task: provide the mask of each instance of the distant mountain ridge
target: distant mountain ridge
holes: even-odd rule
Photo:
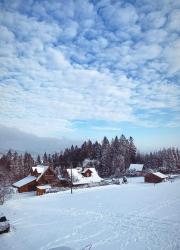
[[[4,125],[0,125],[0,153],[4,153],[6,152],[10,149],[14,150],[20,153],[25,153],[23,152],[27,151],[33,154],[31,155],[43,154],[44,152],[51,153],[55,152],[59,152],[67,147],[69,147],[73,144],[74,145],[79,145],[82,143],[79,141],[71,140],[66,138],[56,139],[58,138],[39,137],[33,134],[23,132],[16,128],[3,126]]]

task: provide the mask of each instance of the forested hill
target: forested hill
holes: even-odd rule
[[[76,146],[72,146],[66,149],[62,152],[52,154],[48,154],[45,152],[43,156],[38,155],[36,159],[29,153],[20,154],[16,152],[9,151],[1,157],[0,162],[0,175],[3,175],[4,173],[8,180],[13,181],[22,178],[28,174],[31,167],[36,164],[41,164],[41,163],[50,165],[57,172],[62,175],[65,171],[71,164],[73,167],[82,166],[83,161],[86,159],[94,160],[93,165],[97,170],[101,177],[118,176],[125,172],[131,163],[143,163],[146,168],[157,168],[164,167],[168,169],[173,169],[180,168],[180,150],[173,148],[164,149],[156,152],[145,154],[138,153],[132,137],[127,138],[122,134],[119,138],[117,136],[110,141],[105,136],[100,144],[97,140],[94,144],[91,140],[89,140],[84,142],[80,147]]]

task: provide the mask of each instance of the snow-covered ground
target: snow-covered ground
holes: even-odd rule
[[[23,195],[21,199],[15,198],[9,201],[0,208],[5,214],[10,221],[12,227],[10,233],[6,234],[0,235],[0,249],[3,250],[31,250],[45,250],[49,249],[64,250],[80,250],[84,249],[105,250],[180,250],[180,179],[171,182],[166,182],[158,184],[144,184],[142,178],[130,178],[129,184],[105,186],[86,189],[75,190],[72,195],[67,191],[36,197]]]

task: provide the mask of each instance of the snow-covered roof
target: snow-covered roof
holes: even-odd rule
[[[37,186],[38,189],[46,189],[44,190],[48,189],[51,189],[51,186],[49,185],[40,185],[42,186]]]
[[[35,176],[30,176],[30,175],[20,180],[13,184],[13,186],[17,187],[21,187],[37,179],[36,178]]]
[[[35,171],[36,170],[38,174],[40,174],[37,179],[37,182],[39,180],[48,168],[50,166],[38,165],[34,167],[32,167],[33,171]]]
[[[89,169],[92,173],[90,177],[84,177],[82,174],[82,168],[80,172],[80,168],[76,169],[78,168],[73,168],[72,171],[73,183],[74,185],[85,184],[94,183],[102,181],[102,178],[100,178],[95,168],[86,168]],[[71,175],[71,169],[67,169],[67,171],[70,178]]]
[[[35,171],[36,170],[38,174],[42,174],[46,169],[47,171],[48,166],[40,165],[36,165],[38,166],[32,167],[33,171]]]
[[[165,175],[159,172],[154,172],[153,175],[155,175],[163,179],[167,178],[168,176]]]
[[[144,170],[143,169],[143,164],[130,164],[129,170],[140,171]]]

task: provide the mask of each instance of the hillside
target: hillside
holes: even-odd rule
[[[72,195],[67,191],[54,194],[49,194],[39,197],[34,196],[28,197],[19,194],[4,204],[1,208],[9,219],[12,227],[11,232],[0,236],[1,250],[11,249],[18,250],[22,249],[27,250],[67,249],[80,250],[84,249],[103,250],[151,250],[157,250],[161,249],[166,250],[175,250],[180,249],[180,219],[179,215],[180,207],[180,195],[179,191],[180,179],[173,182],[167,182],[155,185],[143,183],[142,177],[129,179],[129,184],[125,185],[115,185],[85,189],[74,190]]]

